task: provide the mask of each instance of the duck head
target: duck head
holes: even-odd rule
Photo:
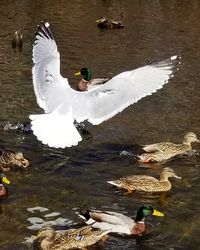
[[[90,81],[91,79],[92,73],[91,75],[91,70],[89,68],[83,67],[85,68],[81,68],[81,70],[73,75],[77,76],[81,75],[85,81]]]
[[[10,184],[10,182],[7,178],[4,173],[0,173],[0,184],[6,183],[4,184]]]
[[[147,217],[150,215],[159,216],[164,216],[164,214],[156,210],[152,207],[148,205],[143,205],[145,206],[140,207],[137,213],[137,215],[135,219],[135,222],[143,222],[146,218]]]
[[[190,145],[193,141],[194,142],[200,143],[200,140],[198,139],[196,134],[192,132],[189,132],[184,136],[183,143],[184,144]]]
[[[51,227],[47,227],[40,229],[40,231],[38,233],[37,238],[41,238],[40,237],[50,240],[54,238],[56,234],[55,230]]]
[[[8,189],[3,185],[6,184],[10,184],[10,182],[6,177],[4,173],[0,173],[0,197],[5,197],[8,193]]]
[[[167,167],[163,169],[160,176],[160,179],[163,181],[167,180],[169,178],[173,177],[178,179],[182,179],[182,177],[178,176],[172,168]]]
[[[50,247],[53,242],[55,238],[56,234],[55,230],[51,227],[47,227],[40,229],[40,230],[37,235],[38,236],[34,236],[30,237],[34,240],[34,245],[36,245],[40,249],[44,250],[48,249],[52,249]]]

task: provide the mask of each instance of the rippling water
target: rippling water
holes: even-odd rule
[[[158,166],[152,169],[142,168],[129,157],[119,155],[128,146],[136,143],[142,144],[166,140],[181,142],[185,132],[190,131],[196,132],[199,137],[200,111],[200,97],[199,70],[200,52],[199,45],[200,35],[199,30],[200,2],[196,0],[191,1],[133,0],[77,0],[59,1],[1,0],[0,5],[1,12],[0,23],[0,88],[1,92],[0,105],[0,113],[1,145],[11,149],[23,151],[31,163],[29,170],[9,173],[8,176],[12,183],[9,188],[10,195],[7,199],[0,202],[1,209],[0,222],[0,249],[13,250],[29,248],[21,242],[35,232],[27,228],[31,224],[26,220],[32,216],[27,208],[38,206],[46,207],[52,212],[59,212],[62,216],[75,224],[80,222],[74,212],[81,206],[118,211],[133,217],[139,206],[145,203],[150,204],[166,214],[164,218],[148,218],[146,234],[142,237],[132,238],[111,236],[102,246],[95,246],[94,249],[190,249],[196,249],[199,243],[200,207],[199,197],[200,179],[199,157],[197,156],[168,163],[184,180],[173,180],[173,190],[165,195],[158,196],[134,194],[125,196],[122,191],[116,189],[107,184],[106,180],[132,174],[148,174],[157,176],[164,166]],[[153,61],[158,61],[176,54],[182,55],[182,66],[172,81],[157,93],[142,100],[111,119],[98,126],[87,125],[90,135],[76,147],[62,150],[50,148],[43,145],[32,135],[3,130],[4,125],[8,122],[15,123],[26,121],[28,116],[39,111],[33,91],[31,75],[32,60],[31,55],[34,33],[36,26],[41,20],[50,21],[61,56],[61,67],[62,75],[68,78],[73,86],[78,80],[72,75],[83,66],[91,67],[94,76],[113,76],[123,71],[139,67],[146,64],[148,60]],[[125,29],[102,31],[96,27],[95,20],[102,16],[106,16],[124,22]],[[11,47],[12,34],[20,28],[24,36],[24,47],[22,53],[14,52]]]

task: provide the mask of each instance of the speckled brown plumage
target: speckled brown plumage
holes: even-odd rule
[[[56,233],[54,229],[52,228],[45,228],[40,231],[36,237],[37,242],[38,240],[38,245],[41,250],[65,250],[74,248],[81,249],[94,244],[98,242],[102,237],[108,233],[108,231],[103,232],[99,229],[94,229],[90,226],[84,226],[84,227],[77,229],[72,229],[64,231],[58,232]]]
[[[2,149],[0,149],[0,169],[4,172],[8,171],[13,167],[17,166],[18,167],[25,168],[29,166],[29,161],[26,159],[24,157],[22,152],[16,152],[8,150]]]
[[[147,145],[143,147],[144,151],[146,151],[146,153],[144,153],[138,156],[139,157],[139,161],[144,163],[153,162],[164,162],[169,160],[178,155],[186,154],[192,150],[191,142],[195,142],[200,143],[200,141],[197,137],[193,132],[189,132],[184,136],[183,143],[181,144],[176,144],[169,142],[163,142]]]

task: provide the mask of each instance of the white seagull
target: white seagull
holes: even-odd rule
[[[34,91],[36,96],[38,105],[44,110],[45,114],[30,115],[33,133],[43,143],[51,147],[60,148],[70,147],[78,144],[82,139],[74,124],[75,121],[79,123],[87,120],[94,125],[97,125],[117,114],[130,105],[137,102],[145,96],[150,95],[163,87],[173,75],[180,63],[180,57],[174,55],[169,59],[153,64],[144,66],[134,70],[123,72],[114,77],[105,84],[97,88],[82,93],[71,88],[67,78],[63,78],[60,73],[60,55],[58,51],[57,46],[51,31],[49,23],[41,23],[37,28],[35,40],[33,46],[33,61],[34,65],[32,70]]]

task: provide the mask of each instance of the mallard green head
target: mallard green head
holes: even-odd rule
[[[0,173],[0,184],[6,183],[4,184],[10,184],[10,182],[6,177],[4,173]]]
[[[91,70],[90,69],[85,67],[86,68],[82,68],[80,71],[80,72],[75,73],[76,76],[81,75],[82,75],[83,79],[86,81],[90,81],[91,79],[92,73],[91,75]]]
[[[140,207],[137,213],[136,219],[135,220],[136,222],[143,221],[145,220],[147,216],[151,215],[158,216],[164,216],[164,214],[156,210],[152,207],[147,205],[143,205],[145,206]]]

